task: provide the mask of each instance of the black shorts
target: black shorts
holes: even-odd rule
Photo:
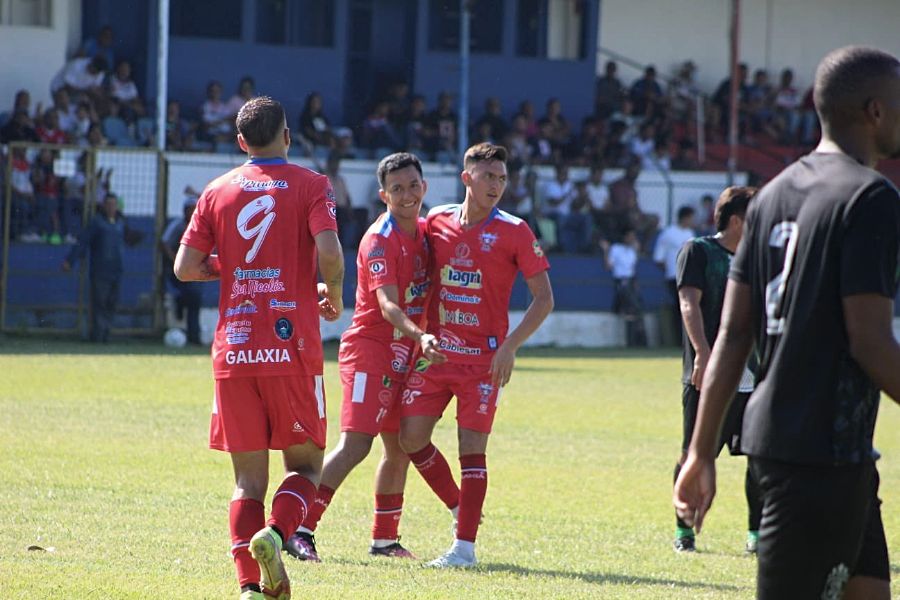
[[[763,510],[758,551],[757,599],[840,598],[849,577],[860,575],[888,581],[890,577],[889,559],[877,494],[879,479],[874,463],[836,467],[791,465],[751,456],[749,463],[752,472],[759,484],[763,501]]]
[[[740,455],[740,439],[742,427],[743,416],[750,393],[742,393],[738,392],[735,396],[726,415],[723,423],[716,455],[727,445],[731,455]],[[682,397],[683,409],[683,435],[682,448],[683,452],[687,452],[695,426],[698,411],[700,391],[690,384],[684,384]]]

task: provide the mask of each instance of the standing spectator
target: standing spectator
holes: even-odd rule
[[[100,124],[95,123],[90,126],[84,145],[94,148],[102,148],[108,146],[109,142],[103,133]]]
[[[52,245],[60,245],[62,241],[60,222],[60,213],[62,208],[62,185],[54,170],[55,153],[48,149],[42,149],[39,154],[34,166],[32,173],[35,195],[36,222],[38,233],[42,240]]]
[[[243,105],[249,100],[257,96],[256,92],[254,79],[249,76],[244,76],[240,81],[237,91],[229,100],[227,104],[230,117],[230,119],[234,119]]]
[[[546,182],[543,189],[542,208],[542,216],[554,222],[558,240],[563,218],[570,213],[570,205],[575,195],[575,184],[570,180],[568,167],[564,163],[560,162],[555,165],[555,179]]]
[[[182,215],[171,220],[163,233],[158,245],[163,257],[163,270],[167,279],[177,292],[176,305],[176,313],[179,319],[184,313],[187,329],[187,342],[193,344],[201,345],[199,316],[202,302],[203,283],[195,281],[181,281],[174,275],[174,263],[181,239],[190,221],[197,204],[199,196],[194,189],[189,186],[185,190],[185,197],[182,208]]]
[[[591,203],[587,188],[587,182],[582,180],[575,183],[574,193],[568,208],[568,214],[563,216],[561,230],[561,244],[564,251],[570,253],[583,253],[590,252],[591,226]]]
[[[452,96],[446,92],[442,92],[438,98],[438,106],[429,116],[429,128],[435,133],[433,151],[438,162],[451,162],[456,153],[458,118],[452,107]]]
[[[668,101],[672,116],[677,122],[686,123],[690,120],[695,109],[695,98],[698,92],[694,77],[696,66],[692,61],[688,60],[682,64],[669,84],[668,93]]]
[[[603,164],[598,162],[591,166],[588,180],[586,184],[586,189],[590,202],[590,210],[593,220],[595,234],[597,238],[605,239],[609,239],[611,233],[603,229],[604,222],[602,216],[604,208],[607,206],[609,199],[609,190],[607,185],[603,182],[604,172],[604,168]]]
[[[774,95],[766,70],[758,69],[754,74],[753,83],[749,86],[747,94],[747,109],[752,133],[764,133],[773,134],[771,123],[773,116],[772,103]]]
[[[611,60],[606,63],[603,77],[598,78],[596,86],[595,111],[595,115],[599,118],[604,120],[620,110],[622,101],[625,95],[625,90],[623,85],[617,76],[617,63]]]
[[[503,140],[507,133],[509,126],[502,116],[502,107],[499,99],[493,97],[487,99],[485,103],[485,112],[476,122],[474,127],[475,131],[479,131],[486,124],[489,128],[489,137],[498,141]]]
[[[11,200],[10,238],[27,243],[41,242],[41,238],[34,230],[35,211],[36,205],[31,166],[27,158],[25,147],[14,147],[11,152],[11,176],[10,180]]]
[[[653,259],[663,269],[667,287],[672,297],[673,306],[672,315],[672,324],[676,345],[681,345],[682,339],[682,319],[676,281],[677,273],[677,260],[678,254],[684,244],[697,236],[694,229],[695,208],[686,205],[679,208],[677,215],[677,222],[665,228],[659,235],[653,255]]]
[[[66,144],[68,140],[66,133],[60,126],[59,117],[59,112],[55,109],[51,108],[45,112],[36,130],[37,135],[42,143],[53,144]]]
[[[323,111],[323,103],[321,95],[316,92],[312,92],[306,98],[299,120],[299,128],[301,135],[315,147],[331,148],[333,144],[333,134],[328,120]]]
[[[94,342],[107,343],[118,300],[120,283],[123,270],[123,255],[125,228],[124,219],[119,212],[118,200],[115,194],[107,193],[100,210],[96,213],[88,226],[80,235],[78,244],[74,246],[63,263],[62,268],[68,272],[77,262],[89,255],[89,271],[91,306],[90,340]]]
[[[206,90],[206,99],[201,108],[202,133],[205,139],[216,144],[231,141],[234,134],[233,118],[229,107],[222,99],[223,90],[220,82],[213,80],[208,83]]]
[[[633,113],[633,104],[631,100],[626,98],[622,101],[620,109],[610,117],[611,128],[617,123],[622,124],[622,132],[621,134],[623,142],[629,143],[632,138],[638,134],[640,124],[643,121]]]
[[[780,132],[780,142],[791,145],[797,141],[800,123],[800,114],[799,110],[802,102],[802,98],[798,90],[793,84],[794,75],[792,69],[784,69],[781,74],[780,84],[775,93],[774,108]]]
[[[393,128],[388,118],[389,105],[385,102],[379,102],[374,107],[372,111],[363,123],[363,130],[362,141],[364,146],[378,154],[390,153],[399,150],[402,145],[402,140],[397,132]]]
[[[643,77],[635,81],[630,90],[629,95],[634,107],[634,113],[640,118],[652,118],[657,115],[664,101],[663,91],[656,79],[656,68],[652,65],[645,68]]]
[[[107,65],[111,66],[115,64],[115,55],[113,50],[114,36],[113,30],[108,24],[101,28],[96,37],[87,39],[82,46],[81,51],[82,56],[92,59],[98,56],[102,57],[105,61]]]
[[[628,229],[635,229],[641,241],[642,249],[646,249],[658,226],[659,220],[656,215],[645,213],[640,209],[636,184],[641,171],[640,163],[633,161],[626,166],[624,177],[610,184],[609,194],[609,201],[603,213],[604,226],[606,230],[612,232],[613,237],[620,236]]]
[[[640,245],[636,231],[630,228],[625,230],[620,241],[611,244],[604,239],[599,242],[604,252],[606,266],[611,272],[614,284],[614,298],[613,311],[622,317],[625,323],[626,345],[630,347],[637,346],[646,346],[647,341],[643,320],[643,305],[638,286],[636,274]]]
[[[336,216],[339,238],[343,247],[348,248],[357,248],[359,240],[365,232],[366,222],[360,223],[354,217],[351,198],[346,182],[340,173],[341,154],[333,150],[328,156],[323,173],[329,178],[334,194],[334,200],[336,207]],[[368,211],[364,217],[368,218]]]
[[[71,93],[76,94],[80,97],[86,95],[93,101],[104,98],[103,84],[108,66],[107,62],[101,55],[93,58],[74,58],[64,65],[51,82],[51,91],[55,92],[61,89],[66,89]]]

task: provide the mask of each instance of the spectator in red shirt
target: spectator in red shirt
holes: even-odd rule
[[[59,119],[59,114],[57,110],[51,108],[45,112],[36,130],[36,132],[41,142],[51,144],[66,144],[69,138],[60,126]]]

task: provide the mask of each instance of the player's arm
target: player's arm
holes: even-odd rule
[[[218,256],[208,254],[190,246],[181,244],[175,257],[174,266],[174,272],[179,281],[211,281],[219,279],[220,274]]]
[[[697,419],[687,458],[676,483],[674,495],[674,503],[679,516],[699,531],[715,494],[715,458],[722,421],[736,390],[753,345],[750,286],[730,279],[726,288],[722,324],[713,348],[708,370],[702,386]]]
[[[876,294],[861,294],[845,297],[843,301],[845,319],[851,354],[870,378],[891,398],[900,404],[900,345],[892,333],[894,304],[892,299]]]
[[[320,313],[326,320],[333,321],[339,317],[343,309],[342,293],[344,273],[344,260],[342,248],[336,230],[325,229],[314,236],[317,253],[319,270],[323,283],[319,285],[319,292],[323,299],[320,303]]]
[[[383,318],[389,322],[405,336],[415,341],[419,345],[424,357],[430,361],[440,365],[447,360],[446,355],[440,353],[438,340],[432,335],[425,332],[408,317],[399,305],[399,291],[396,285],[391,284],[376,288],[376,295]]]
[[[490,369],[493,385],[505,386],[509,381],[515,360],[515,353],[524,342],[536,331],[553,309],[554,305],[554,300],[549,278],[546,269],[526,279],[526,283],[532,296],[532,300],[527,309],[521,322],[508,336],[493,357]]]
[[[711,351],[705,334],[703,317],[700,305],[702,297],[702,289],[691,286],[682,286],[678,291],[680,305],[685,332],[695,352],[694,368],[691,378],[691,384],[699,390],[702,386],[703,378],[710,357]]]

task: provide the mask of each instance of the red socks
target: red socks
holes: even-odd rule
[[[472,454],[460,456],[461,474],[461,482],[459,496],[459,510],[456,539],[475,543],[478,528],[480,523],[487,486],[487,479],[486,458],[484,454]]]
[[[332,500],[335,490],[321,484],[318,488],[315,500],[307,512],[305,518],[302,523],[302,527],[311,531],[315,531],[319,521]]]
[[[372,532],[372,540],[397,540],[399,522],[401,518],[403,502],[403,494],[395,494],[383,495],[375,494],[375,501],[374,522]]]
[[[317,493],[315,485],[307,479],[297,474],[293,474],[285,478],[273,497],[271,516],[266,524],[279,530],[284,538],[282,544],[286,541],[300,525],[304,520],[314,502]]]
[[[460,497],[460,491],[454,481],[449,465],[443,455],[433,444],[429,443],[427,446],[418,451],[409,454],[410,460],[431,488],[444,503],[451,510],[459,505]]]
[[[232,544],[231,550],[234,560],[240,586],[251,584],[258,584],[260,580],[260,571],[258,563],[252,557],[249,550],[250,539],[264,526],[265,515],[263,503],[253,499],[241,499],[230,502],[229,521]]]

